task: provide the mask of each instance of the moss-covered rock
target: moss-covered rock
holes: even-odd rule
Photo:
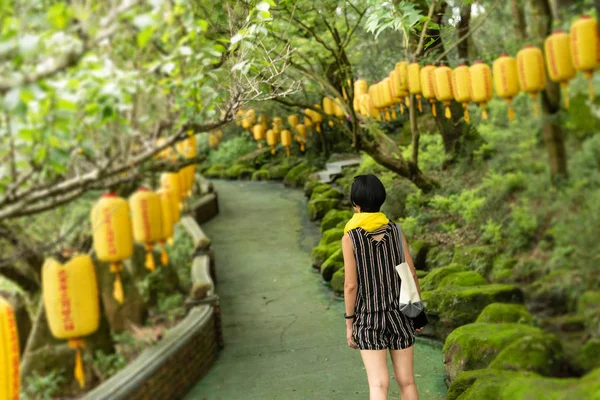
[[[454,249],[454,253],[452,259],[452,263],[465,266],[472,270],[474,270],[487,277],[491,271],[495,254],[492,246],[456,246]]]
[[[204,175],[209,178],[222,178],[227,168],[228,167],[224,164],[214,164],[204,172]]]
[[[334,199],[339,200],[343,199],[344,195],[342,192],[337,189],[333,188],[318,193],[314,191],[313,192],[311,199],[315,200],[324,199]]]
[[[278,164],[272,165],[267,168],[269,172],[271,181],[272,180],[283,180],[286,175],[290,170],[292,166],[286,163],[282,164]]]
[[[577,307],[578,313],[584,317],[587,331],[595,338],[600,338],[600,291],[586,291],[579,299]]]
[[[502,283],[512,282],[516,280],[514,278],[513,267],[518,263],[517,259],[502,254],[498,256],[494,259],[493,265],[490,277],[493,282]]]
[[[328,245],[332,243],[340,243],[341,240],[344,234],[344,233],[343,229],[338,228],[334,228],[326,231],[323,234],[321,240],[319,244],[322,245]]]
[[[254,172],[251,179],[254,181],[265,181],[270,180],[270,174],[268,170],[266,169],[261,169]]]
[[[283,182],[285,186],[292,187],[303,187],[309,175],[315,171],[315,168],[305,161],[303,161],[289,170],[285,176]]]
[[[544,332],[537,328],[522,324],[514,324],[508,323],[502,324],[474,323],[459,327],[450,334],[444,343],[443,352],[444,363],[447,377],[452,383],[461,372],[485,368],[491,363],[504,348],[523,337],[533,335],[540,336]]]
[[[474,271],[465,271],[463,272],[458,272],[447,276],[442,280],[438,286],[440,288],[447,286],[461,286],[465,287],[470,286],[476,286],[488,284],[488,282],[478,273]]]
[[[333,274],[333,276],[331,280],[331,287],[335,294],[343,296],[344,290],[345,277],[344,272],[344,268],[341,268]]]
[[[327,184],[323,183],[318,180],[310,180],[305,183],[304,187],[304,191],[305,195],[307,198],[311,198],[313,192],[316,188],[321,187],[326,188],[324,187],[330,188],[331,186]],[[317,189],[320,190],[324,190],[322,189]]]
[[[333,274],[344,266],[342,249],[340,248],[335,252],[322,264],[321,269],[321,274],[324,281],[327,282],[331,281]]]
[[[428,271],[421,270],[417,270],[415,271],[418,279],[421,281],[421,279],[428,275]]]
[[[439,245],[431,248],[428,253],[426,261],[426,269],[430,270],[435,268],[446,267],[450,265],[452,260],[453,254],[453,248],[446,246]]]
[[[245,165],[240,164],[236,164],[228,168],[227,168],[223,174],[223,177],[229,179],[250,179],[255,171],[254,169]]]
[[[353,212],[346,210],[330,210],[323,218],[321,222],[321,232],[324,232],[337,226],[342,222],[345,224],[348,220],[352,218]]]
[[[332,186],[328,184],[323,183],[319,183],[319,184],[315,186],[311,192],[310,198],[312,199],[319,195],[332,189]]]
[[[544,378],[534,373],[522,371],[511,371],[492,369],[488,368],[479,370],[464,372],[455,380],[449,388],[446,399],[451,400],[559,400],[575,399],[597,400],[600,392],[600,368],[579,379]]]
[[[573,310],[576,306],[581,293],[574,289],[575,282],[583,282],[588,278],[583,275],[580,269],[572,268],[574,269],[560,269],[554,270],[544,276],[537,279],[527,288],[526,292],[531,311],[535,313],[539,311],[550,312],[554,314],[564,314]],[[532,266],[539,265],[532,262]],[[538,272],[544,268],[539,267]]]
[[[595,368],[600,368],[600,340],[596,339],[592,339],[587,341],[584,345],[580,346],[575,357],[575,361],[576,367],[580,370],[585,372],[590,371]]]
[[[312,264],[313,268],[320,270],[323,263],[334,253],[339,249],[341,249],[341,242],[334,242],[329,244],[321,244],[313,248],[311,252],[311,256]]]
[[[468,271],[464,266],[456,265],[450,265],[450,266],[432,269],[429,274],[422,280],[421,285],[421,291],[428,291],[436,289],[442,281],[446,277],[453,274]]]
[[[406,209],[406,198],[412,193],[416,191],[416,187],[409,180],[397,177],[394,173],[394,178],[388,182],[384,182],[387,194],[385,203],[383,205],[381,211],[385,213],[388,218],[394,220],[406,216],[405,207]]]
[[[410,253],[413,259],[415,268],[417,270],[427,270],[427,255],[432,246],[432,244],[424,240],[415,240],[409,243]]]
[[[476,322],[485,323],[520,323],[530,325],[534,325],[534,319],[524,305],[518,304],[492,303],[485,307],[477,318]]]
[[[329,211],[333,209],[341,202],[337,199],[331,199],[327,198],[325,199],[317,199],[309,200],[307,207],[308,209],[308,216],[311,221],[322,219]]]
[[[503,349],[489,365],[490,368],[514,370],[525,370],[535,372],[545,376],[555,376],[559,374],[563,365],[564,357],[562,346],[559,340],[555,335],[549,334],[535,334],[525,336],[515,341]]]
[[[444,340],[448,334],[458,327],[475,321],[483,309],[488,305],[495,302],[514,303],[523,303],[523,292],[517,286],[502,284],[490,284],[481,286],[465,287],[449,286],[432,291],[422,291],[422,297],[431,322],[424,334]]]

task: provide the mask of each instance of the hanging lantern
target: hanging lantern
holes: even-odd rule
[[[188,138],[177,143],[177,150],[184,158],[191,159],[197,157],[197,144],[196,137],[193,131],[188,131]],[[184,188],[183,193],[189,197],[191,196],[191,191],[195,178],[196,164],[191,164],[182,168],[180,172]]]
[[[130,197],[129,201],[132,212],[132,223],[134,240],[145,245],[146,255],[146,268],[152,271],[156,270],[152,251],[155,243],[161,239],[162,231],[162,208],[159,196],[145,188],[140,188]]]
[[[210,148],[212,149],[216,149],[218,146],[220,142],[220,138],[218,136],[215,132],[211,132],[209,135],[208,142]]]
[[[173,212],[173,216],[174,222],[178,222],[180,220],[181,206],[181,202],[182,198],[181,193],[182,193],[181,186],[181,181],[177,173],[169,172],[171,173],[162,173],[160,179],[162,188],[171,189],[176,200],[173,205],[175,211]]]
[[[374,118],[378,116],[377,110],[376,110],[369,94],[361,94],[359,100],[359,106],[360,106],[359,110],[360,114],[364,117],[370,117]]]
[[[555,30],[545,41],[544,50],[546,61],[546,65],[550,79],[554,82],[560,83],[563,93],[565,108],[569,109],[569,100],[568,85],[569,81],[575,77],[576,71],[573,65],[571,57],[570,39],[568,34],[561,30]]]
[[[334,107],[335,107],[334,103],[332,99],[328,97],[324,97],[322,101],[323,105],[323,109],[326,115],[332,116],[335,115],[335,111]]]
[[[290,131],[288,130],[283,130],[281,133],[281,141],[282,145],[286,148],[286,154],[289,158],[290,154],[290,148],[292,144],[292,136]]]
[[[295,126],[295,128],[298,133],[298,138],[301,139],[297,141],[301,144],[301,151],[304,152],[305,150],[305,145],[307,137],[306,128],[303,124],[299,124]]]
[[[259,122],[263,127],[265,131],[265,133],[269,126],[269,119],[267,115],[261,115],[258,120]]]
[[[584,15],[571,25],[570,37],[571,41],[571,52],[573,65],[576,70],[583,71],[584,75],[588,80],[589,84],[589,97],[591,101],[594,97],[593,84],[593,74],[595,70],[600,68],[600,38],[598,32],[597,20],[585,15]]]
[[[471,122],[470,121],[470,117],[468,109],[468,103],[471,101],[470,90],[469,69],[466,65],[462,64],[455,68],[452,73],[453,82],[453,86],[454,100],[462,104],[464,112],[464,118],[467,123]]]
[[[391,87],[390,79],[391,78],[387,77],[382,80],[381,85],[381,90],[383,101],[383,105],[385,112],[386,120],[391,121],[390,113],[390,109],[394,105]],[[395,111],[393,117],[396,118]]]
[[[539,116],[538,104],[537,99],[538,93],[542,91],[546,85],[546,77],[542,53],[540,49],[529,44],[517,53],[517,63],[519,82],[521,88],[524,92],[529,93],[534,103],[534,114]]]
[[[354,82],[354,92],[353,107],[355,112],[360,113],[360,104],[359,100],[361,95],[363,94],[367,94],[368,92],[368,85],[366,81],[362,79],[359,79]]]
[[[322,114],[320,112],[313,110],[311,110],[311,114],[310,114],[313,121],[313,123],[316,127],[316,131],[320,133],[321,131],[321,124],[323,120]],[[317,109],[321,109],[320,105],[318,104],[314,104],[313,106]]]
[[[482,119],[487,121],[488,117],[486,106],[488,102],[492,99],[492,75],[490,67],[480,61],[476,61],[469,69],[470,92],[471,100],[479,105],[482,109]]]
[[[451,114],[450,106],[451,102],[454,98],[453,91],[452,75],[452,71],[449,67],[445,66],[441,66],[436,68],[434,72],[435,80],[435,85],[436,99],[444,103],[445,107],[445,117],[450,120]]]
[[[336,117],[337,117],[342,121],[343,121],[345,117],[345,113],[343,108],[342,105],[344,104],[342,100],[339,97],[334,100],[335,108],[334,107]]]
[[[305,109],[304,112],[303,124],[306,126],[307,130],[309,135],[313,134],[312,133],[311,129],[313,125],[313,119],[312,121],[311,111],[313,111],[309,109]]]
[[[520,89],[518,78],[518,73],[517,62],[514,58],[504,54],[493,62],[493,74],[494,86],[497,96],[504,99],[508,107],[508,117],[511,122],[514,118],[514,111],[512,105],[512,99],[519,93]]]
[[[68,339],[70,347],[76,350],[75,377],[83,389],[85,381],[81,352],[84,347],[83,337],[92,334],[99,328],[99,305],[97,281],[92,259],[89,255],[76,255],[64,265],[52,258],[46,260],[42,269],[42,283],[43,299],[48,325],[53,336],[58,339]]]
[[[417,100],[418,106],[419,111],[422,112],[421,94],[422,92],[420,73],[420,67],[418,63],[412,63],[407,67],[408,77],[408,84],[409,92],[415,96]]]
[[[258,148],[262,148],[262,144],[261,142],[265,137],[265,130],[263,126],[264,125],[257,124],[252,128],[254,138],[258,145]]]
[[[437,115],[436,106],[435,83],[435,67],[430,64],[420,69],[420,77],[422,93],[424,98],[428,99],[430,103],[433,116],[436,117]]]
[[[99,260],[110,263],[110,271],[115,274],[115,280],[113,284],[113,296],[117,302],[122,303],[124,298],[123,289],[120,274],[123,268],[122,261],[131,257],[134,249],[131,218],[129,205],[125,199],[118,197],[113,193],[108,193],[103,195],[91,210],[91,221],[94,250]]]
[[[270,146],[272,155],[275,155],[275,148],[277,144],[278,140],[278,138],[276,134],[272,129],[268,130],[266,135],[267,137],[267,144]]]
[[[20,356],[19,339],[15,316],[11,305],[4,298],[0,297],[0,360],[3,360],[0,364],[0,382],[3,382],[0,386],[0,399],[5,400],[19,400],[20,394]]]
[[[170,189],[161,188],[157,191],[157,195],[159,196],[161,204],[161,222],[162,228],[159,243],[161,246],[161,264],[164,266],[168,265],[169,261],[168,254],[166,250],[166,243],[173,240],[174,227],[173,210],[172,201],[174,201],[174,195]]]
[[[283,122],[282,118],[278,117],[274,117],[273,120],[273,124],[279,128],[283,127]]]
[[[290,126],[294,126],[298,124],[299,123],[298,116],[294,114],[290,115],[289,115],[287,119]]]

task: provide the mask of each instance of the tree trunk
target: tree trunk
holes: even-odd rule
[[[471,15],[471,10],[472,4],[470,2],[463,4],[463,5],[460,11],[460,21],[458,25],[458,40],[460,40],[469,32]],[[462,40],[458,45],[457,49],[459,57],[459,63],[468,63],[469,59],[469,48],[470,40]]]
[[[553,182],[557,183],[561,180],[568,178],[567,161],[566,152],[561,124],[560,107],[561,98],[559,85],[551,81],[546,71],[546,77],[547,85],[541,96],[542,106],[542,132],[544,141],[548,154],[552,177]],[[551,34],[553,19],[549,0],[531,0],[532,18],[532,28],[540,46],[541,46],[545,37]]]
[[[415,96],[411,94],[410,97],[410,101],[411,107],[408,107],[409,111],[409,118],[411,131],[412,143],[412,163],[418,167],[419,142],[420,136],[417,119],[416,112],[416,107],[413,106],[415,101]]]
[[[513,15],[515,32],[518,39],[523,40],[527,38],[526,22],[524,8],[523,0],[511,0],[511,10]]]
[[[372,141],[361,140],[360,144],[360,148],[372,157],[377,163],[402,176],[408,179],[424,192],[429,192],[439,185],[436,182],[425,175],[413,162],[404,160],[397,144],[385,134],[375,136]]]

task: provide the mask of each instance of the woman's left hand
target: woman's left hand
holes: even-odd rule
[[[353,342],[352,337],[352,325],[348,326],[347,324],[346,335],[347,340],[349,347],[350,347],[354,349],[358,349],[358,346]]]

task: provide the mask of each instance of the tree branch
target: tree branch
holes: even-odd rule
[[[428,13],[427,19],[424,24],[421,33],[419,41],[416,49],[414,53],[413,54],[413,59],[416,59],[421,53],[423,49],[424,41],[424,39],[426,35],[427,30],[427,26],[432,18],[436,3],[436,1],[432,0]]]

